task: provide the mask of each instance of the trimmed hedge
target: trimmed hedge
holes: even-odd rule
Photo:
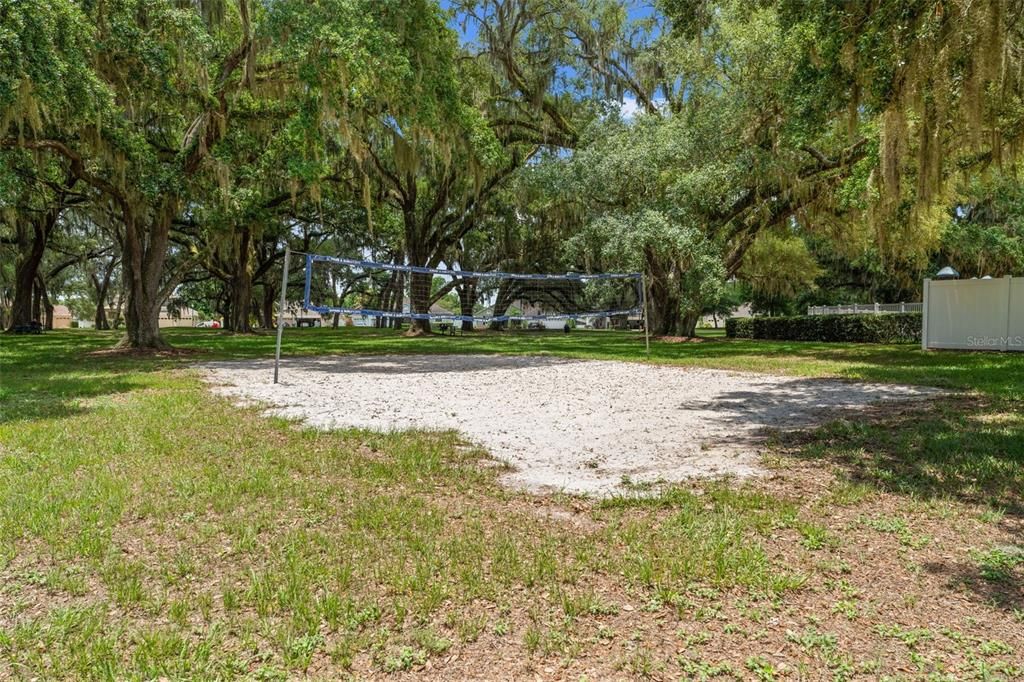
[[[838,342],[888,343],[906,343],[921,342],[922,313],[893,313],[889,314],[866,314],[772,317],[730,318],[726,320],[726,335],[730,338],[741,338],[775,340]]]

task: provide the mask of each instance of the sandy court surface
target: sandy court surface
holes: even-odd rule
[[[916,399],[937,393],[933,389],[606,361],[585,361],[546,357],[478,355],[380,355],[293,358],[282,361],[280,385],[272,384],[273,361],[210,362],[201,366],[214,391],[240,401],[265,403],[270,414],[299,419],[317,428],[412,429],[455,429],[515,468],[503,477],[505,483],[537,492],[554,491],[606,495],[625,490],[624,481],[638,483],[676,481],[691,477],[748,476],[759,474],[758,456],[767,430],[808,426],[877,401]]]

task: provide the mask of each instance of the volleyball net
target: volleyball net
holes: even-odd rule
[[[303,308],[322,314],[340,314],[355,324],[379,324],[378,320],[423,320],[484,326],[559,327],[569,320],[594,328],[621,327],[641,327],[643,311],[643,281],[640,273],[566,274],[520,273],[431,268],[311,254],[306,254]]]

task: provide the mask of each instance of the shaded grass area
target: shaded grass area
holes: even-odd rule
[[[458,650],[483,662],[495,650],[522,662],[522,674],[550,664],[633,677],[722,676],[743,679],[814,671],[841,679],[918,666],[922,675],[955,669],[965,678],[1012,679],[1022,650],[1011,634],[1024,620],[1017,544],[1024,465],[1023,358],[990,354],[924,354],[912,348],[714,341],[698,344],[654,344],[653,360],[666,363],[922,383],[977,391],[968,402],[942,401],[931,409],[834,422],[815,433],[780,437],[780,484],[711,484],[671,487],[660,495],[593,502],[573,499],[538,500],[500,489],[478,453],[449,433],[316,432],[211,398],[182,357],[130,358],[87,354],[111,343],[111,335],[77,332],[0,339],[0,677],[87,679],[329,676],[424,671]],[[385,331],[288,330],[287,354],[414,352],[548,353],[572,357],[641,360],[642,350],[635,335],[602,333],[492,335],[407,339]],[[935,618],[909,602],[892,612],[884,594],[873,595],[859,536],[867,547],[892,548],[885,564],[893,575],[934,575],[913,598],[925,601],[964,592],[978,601],[943,634],[924,626]],[[200,351],[199,359],[268,357],[273,337],[224,335],[208,330],[171,330],[171,343]],[[801,487],[790,467],[811,467],[815,484]],[[440,677],[460,677],[460,669],[448,667]],[[930,639],[926,653],[915,642]]]
[[[988,504],[1023,516],[1024,466],[1024,410],[1018,401],[955,397],[939,399],[925,409],[916,406],[906,409],[873,410],[866,418],[836,420],[813,432],[786,434],[780,439],[800,457],[812,461],[826,461],[835,465],[850,482],[917,498],[950,498]]]

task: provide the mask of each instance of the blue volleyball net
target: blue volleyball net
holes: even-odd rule
[[[425,320],[479,326],[502,326],[532,328],[559,328],[568,321],[591,328],[642,328],[643,285],[640,273],[564,274],[519,273],[432,268],[311,254],[306,254],[303,308],[321,314],[337,314],[346,317],[346,323],[361,326],[379,326],[382,320]]]

